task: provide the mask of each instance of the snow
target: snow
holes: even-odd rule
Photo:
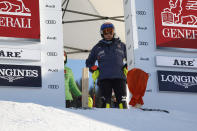
[[[0,131],[195,131],[197,128],[197,114],[175,110],[169,110],[170,112],[169,114],[161,112],[154,112],[142,111],[138,109],[133,108],[127,109],[113,109],[115,108],[107,109],[101,109],[95,108],[91,110],[58,108],[59,107],[49,107],[41,105],[30,103],[22,103],[7,101],[0,101]]]

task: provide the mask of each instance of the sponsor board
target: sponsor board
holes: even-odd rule
[[[0,59],[7,59],[22,60],[27,60],[40,61],[41,59],[41,54],[39,50],[35,50],[21,49],[4,48],[3,48],[1,48],[0,51]]]
[[[154,6],[155,24],[156,42],[157,48],[169,48],[182,49],[180,50],[187,49],[197,49],[197,0],[154,0]]]
[[[36,66],[18,65],[10,65],[0,64],[0,86],[14,86],[31,87],[41,87],[42,84],[40,83],[42,82],[41,77],[41,68],[40,66]]]
[[[9,37],[23,40],[24,39],[32,41],[40,41],[40,26],[39,7],[39,0],[0,0],[0,26],[1,30],[0,31],[0,35],[1,39],[10,40]]]
[[[183,72],[167,71],[163,71],[159,70],[157,71],[158,77],[159,91],[169,91],[186,92],[197,92],[197,73],[193,72]]]
[[[190,58],[176,57],[160,56],[156,56],[156,66],[161,66],[176,67],[191,68],[197,68],[197,58]]]

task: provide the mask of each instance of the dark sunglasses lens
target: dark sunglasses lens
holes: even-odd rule
[[[107,28],[103,30],[103,34],[106,35],[107,34],[111,34],[112,36],[113,32],[113,28]]]

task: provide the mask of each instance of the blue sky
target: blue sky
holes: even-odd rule
[[[85,64],[85,60],[78,60],[68,59],[67,62],[66,66],[72,69],[72,71],[74,75],[75,81],[77,80],[81,80],[80,79],[82,76],[82,70],[85,66],[86,68]],[[89,75],[89,88],[92,84],[93,86],[93,80],[90,72]]]

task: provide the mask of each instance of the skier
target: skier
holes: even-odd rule
[[[125,44],[122,43],[119,38],[115,38],[115,28],[113,24],[109,22],[105,22],[107,23],[102,24],[100,30],[100,34],[103,39],[98,42],[92,49],[90,53],[88,58],[86,60],[86,67],[88,67],[93,74],[92,75],[92,76],[95,81],[98,77],[98,85],[101,91],[102,96],[104,103],[104,107],[109,108],[111,104],[112,90],[113,89],[115,93],[116,99],[118,103],[119,108],[124,109],[122,108],[127,108],[126,97],[126,73],[123,72],[127,72],[126,66],[124,66],[124,61],[126,61],[126,48]],[[98,66],[96,65],[95,64],[96,60],[98,62]]]
[[[67,56],[65,50],[64,53],[64,64],[65,64],[64,68],[65,84],[65,88],[66,102],[66,106],[67,108],[75,106],[73,104],[72,106],[73,99],[72,94],[77,97],[77,101],[79,101],[76,103],[81,103],[81,92],[78,88],[75,82],[73,74],[71,69],[66,66],[67,60]]]
[[[80,90],[78,88],[75,82],[73,74],[71,69],[66,66],[67,60],[67,55],[65,51],[64,52],[64,62],[65,66],[64,68],[65,84],[65,88],[66,102],[66,106],[67,108],[72,107],[77,107],[77,108],[81,107],[82,104],[81,99],[82,101],[82,96],[81,96],[82,94]],[[92,96],[88,96],[88,107],[91,108],[93,107],[93,101],[91,97]],[[77,99],[75,105],[73,102],[73,96],[72,96],[73,94],[76,98],[77,96]]]

